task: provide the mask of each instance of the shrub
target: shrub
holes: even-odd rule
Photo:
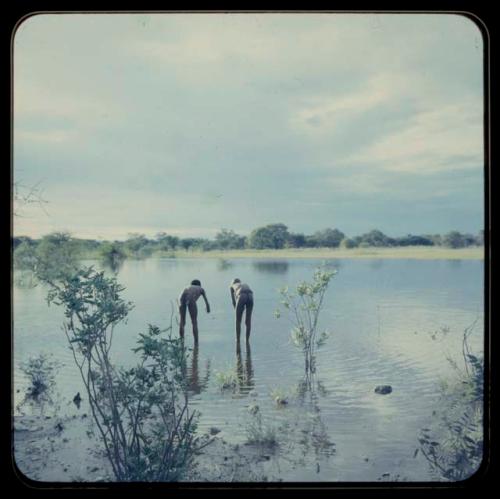
[[[248,407],[251,420],[246,426],[247,442],[250,444],[256,444],[264,446],[273,447],[278,446],[278,428],[264,423],[259,406],[254,404]]]
[[[293,326],[291,333],[291,337],[293,344],[303,352],[305,361],[305,372],[314,373],[316,369],[315,360],[315,352],[317,347],[321,347],[328,337],[328,333],[323,332],[318,336],[317,330],[319,317],[323,304],[324,297],[330,281],[337,271],[333,270],[330,271],[320,267],[316,269],[312,282],[301,282],[296,286],[295,293],[290,293],[287,287],[280,289],[281,299],[281,303],[284,308],[288,312],[288,316]],[[278,309],[275,316],[280,317],[281,313]]]
[[[453,359],[447,357],[457,376],[451,380],[442,380],[439,409],[436,413],[436,419],[431,428],[422,428],[418,439],[420,446],[415,453],[420,450],[429,463],[433,472],[445,479],[454,481],[466,479],[478,469],[483,457],[483,402],[484,358],[472,354],[469,345],[469,338],[475,324],[465,329],[463,336],[461,365]]]
[[[119,297],[124,288],[113,278],[106,278],[103,272],[98,272],[91,268],[79,269],[74,275],[63,280],[58,285],[52,284],[47,301],[64,306],[66,319],[63,328],[85,387],[92,414],[103,443],[116,480],[121,481],[170,481],[179,480],[189,468],[197,445],[196,428],[196,413],[190,413],[185,380],[181,373],[186,354],[181,339],[161,336],[164,331],[150,324],[146,333],[140,334],[135,350],[141,361],[131,369],[117,369],[109,360],[115,326],[125,319],[133,305]]]

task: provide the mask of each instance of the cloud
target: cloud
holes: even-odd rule
[[[409,172],[423,175],[466,168],[482,170],[483,164],[483,131],[482,118],[483,108],[481,100],[470,100],[452,104],[444,104],[429,110],[424,110],[409,118],[406,126],[401,130],[391,133],[372,144],[364,150],[345,159],[346,164],[366,164],[391,172]]]
[[[480,34],[471,22],[455,16],[282,14],[201,15],[44,15],[22,24],[14,43],[14,130],[15,172],[28,186],[44,178],[54,226],[77,227],[86,233],[112,227],[168,227],[188,231],[192,228],[241,227],[243,231],[276,218],[289,223],[329,225],[333,213],[342,213],[347,225],[361,216],[375,218],[373,199],[379,199],[378,213],[397,212],[394,205],[404,196],[410,199],[450,199],[449,207],[459,198],[483,206],[480,192],[466,172],[475,172],[480,183],[482,159],[482,96]],[[444,207],[428,224],[450,219]],[[345,208],[334,204],[340,199]]]

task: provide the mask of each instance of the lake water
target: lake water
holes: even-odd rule
[[[126,324],[119,325],[115,331],[113,357],[116,363],[127,365],[134,363],[133,347],[138,333],[146,330],[148,322],[165,328],[170,322],[172,305],[185,285],[195,278],[201,279],[212,309],[207,315],[201,299],[198,304],[199,349],[189,362],[191,381],[191,403],[200,413],[200,431],[207,431],[215,425],[228,442],[244,444],[251,419],[248,406],[258,404],[266,426],[276,428],[280,445],[268,463],[269,477],[286,481],[376,481],[382,477],[415,481],[433,480],[427,462],[419,454],[414,458],[419,429],[428,425],[438,400],[437,380],[454,374],[445,355],[460,359],[463,330],[478,318],[471,340],[473,350],[481,355],[483,348],[483,262],[467,260],[385,260],[345,259],[329,263],[339,271],[329,285],[319,327],[328,330],[332,335],[318,353],[314,391],[302,397],[296,393],[303,378],[303,357],[290,342],[290,324],[283,315],[278,319],[273,315],[279,303],[278,288],[311,278],[320,261],[295,259],[277,261],[241,259],[179,259],[126,260],[116,276],[125,287],[124,296],[135,304]],[[26,380],[19,368],[19,362],[41,353],[51,354],[64,364],[58,372],[56,390],[60,413],[70,414],[86,412],[85,402],[78,410],[71,400],[78,390],[84,398],[84,390],[61,327],[63,316],[61,309],[45,302],[46,290],[41,286],[31,288],[16,285],[13,290],[14,312],[14,385],[17,402],[26,388]],[[234,316],[228,286],[235,276],[248,283],[254,291],[253,325],[249,352],[242,341],[240,356],[235,349]],[[215,373],[237,368],[241,387],[236,392],[220,392]],[[274,389],[289,395],[289,405],[278,407],[271,395]],[[392,385],[392,394],[384,395],[374,394],[374,387],[382,384]],[[192,346],[191,325],[188,318],[186,329],[187,345]],[[432,339],[432,333],[443,328],[450,328],[446,335]]]

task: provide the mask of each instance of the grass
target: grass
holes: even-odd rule
[[[292,258],[305,259],[310,258],[314,259],[359,258],[404,259],[441,259],[456,260],[467,259],[480,260],[484,258],[484,247],[473,247],[454,249],[442,247],[411,246],[407,247],[382,248],[376,247],[346,249],[342,248],[331,249],[327,248],[311,248],[268,250],[260,250],[250,249],[236,250],[190,251],[178,250],[164,255],[157,253],[153,256],[162,257],[195,258],[263,258],[288,259]]]

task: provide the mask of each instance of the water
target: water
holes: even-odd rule
[[[277,319],[274,314],[279,302],[278,288],[287,285],[292,288],[299,280],[309,280],[320,261],[295,259],[275,261],[241,259],[227,260],[203,259],[151,259],[140,261],[126,261],[118,274],[118,279],[126,288],[123,296],[136,304],[126,323],[116,329],[113,347],[113,361],[123,365],[134,364],[133,348],[138,333],[146,330],[148,322],[165,328],[170,323],[173,304],[184,286],[197,277],[201,280],[212,309],[207,315],[202,300],[198,302],[199,348],[188,362],[192,405],[201,412],[200,431],[207,431],[214,426],[222,430],[225,439],[233,443],[245,443],[251,419],[248,406],[259,405],[265,425],[275,428],[281,445],[268,464],[269,477],[289,481],[376,481],[385,473],[410,481],[434,480],[427,463],[420,455],[414,457],[419,429],[427,426],[437,402],[437,380],[454,374],[445,355],[460,360],[463,329],[479,318],[471,339],[473,351],[483,353],[483,261],[407,260],[339,260],[331,264],[339,270],[329,287],[320,321],[320,329],[327,329],[332,335],[318,354],[313,393],[297,394],[303,379],[303,358],[289,341],[290,325],[285,316]],[[27,385],[19,367],[19,362],[40,353],[51,354],[63,363],[57,377],[57,411],[71,415],[87,410],[84,402],[79,410],[71,400],[78,391],[84,396],[84,389],[61,327],[63,315],[59,308],[45,303],[46,290],[41,286],[30,288],[15,286],[14,291],[14,386],[18,402]],[[237,353],[229,285],[234,276],[248,283],[254,291],[254,308],[250,352],[243,345]],[[236,392],[221,392],[215,374],[236,368],[240,387]],[[278,407],[270,393],[278,392],[287,394],[290,404]],[[374,394],[374,387],[381,384],[390,384],[394,391],[389,395]],[[186,329],[187,345],[193,346],[189,318]],[[449,327],[449,333],[432,338],[432,332]]]

